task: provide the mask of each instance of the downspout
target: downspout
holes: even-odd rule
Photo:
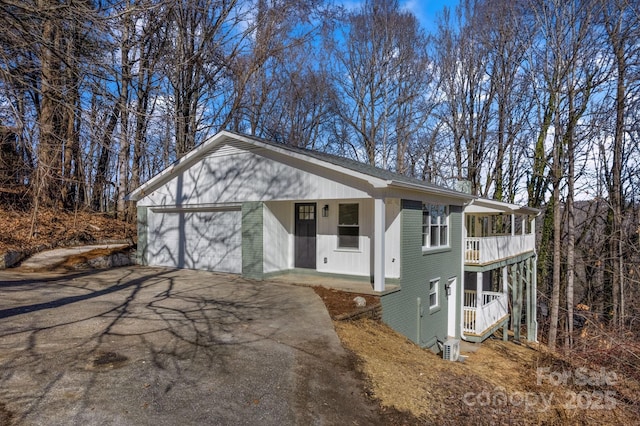
[[[417,296],[416,302],[417,300],[417,313],[416,320],[417,318],[416,337],[416,342],[420,347],[421,345],[421,323],[422,311],[421,298]]]
[[[532,309],[534,316],[533,320],[534,328],[533,338],[535,343],[539,343],[538,340],[538,332],[537,309],[537,266],[538,268],[537,261],[537,253],[534,248],[534,253],[532,273],[532,280],[535,284],[532,291]]]

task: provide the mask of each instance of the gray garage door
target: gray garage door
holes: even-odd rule
[[[149,223],[148,244],[149,264],[153,265],[224,272],[242,273],[242,251],[241,210],[207,211],[182,211],[158,212],[150,212]]]

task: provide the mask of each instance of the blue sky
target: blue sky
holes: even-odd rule
[[[459,2],[458,0],[400,0],[399,3],[401,8],[412,12],[419,20],[422,24],[423,28],[428,31],[435,29],[436,25],[436,15],[446,6],[453,10]]]
[[[436,28],[436,15],[446,6],[453,10],[459,2],[458,0],[399,0],[400,7],[405,10],[411,11],[418,19],[421,23],[424,29],[429,32]],[[359,0],[336,0],[348,9],[354,9],[360,6],[364,2]]]

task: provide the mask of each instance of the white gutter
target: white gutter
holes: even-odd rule
[[[448,189],[435,186],[428,186],[416,183],[398,181],[396,180],[388,180],[387,185],[391,187],[396,187],[405,189],[416,190],[422,192],[426,192],[434,194],[440,195],[471,201],[477,199],[478,197],[473,195]]]

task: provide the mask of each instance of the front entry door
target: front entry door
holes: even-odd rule
[[[316,203],[297,203],[295,206],[295,268],[305,268],[316,269]]]

